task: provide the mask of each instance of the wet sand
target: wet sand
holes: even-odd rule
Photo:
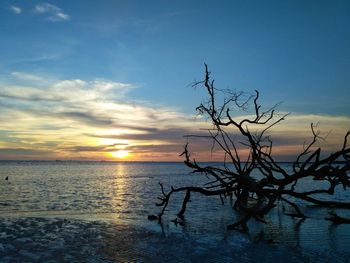
[[[344,255],[333,256],[329,251],[318,252],[294,249],[281,243],[271,244],[265,240],[257,241],[246,235],[236,232],[221,233],[223,235],[205,234],[189,234],[181,228],[172,229],[167,226],[163,229],[156,223],[150,227],[140,227],[130,224],[102,221],[94,221],[74,219],[37,217],[13,218],[0,218],[0,262],[347,262],[348,258]]]

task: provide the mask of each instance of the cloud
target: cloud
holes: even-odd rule
[[[24,72],[12,72],[11,75],[16,78],[20,80],[31,81],[40,82],[44,81],[44,78],[41,77],[36,75]]]
[[[90,136],[114,139],[118,138],[119,139],[125,139],[141,141],[152,141],[156,140],[173,142],[184,141],[184,136],[192,134],[201,135],[207,135],[208,133],[204,131],[201,131],[197,125],[193,125],[194,127],[188,126],[190,127],[171,127],[159,128],[145,129],[146,132],[140,133],[131,134],[111,135],[99,135],[101,136],[94,135],[90,135]]]
[[[128,92],[136,87],[132,84],[103,79],[86,80],[82,79],[67,79],[57,80],[28,73],[15,71],[11,75],[11,83],[0,83],[0,153],[2,158],[18,158],[31,159],[31,157],[47,159],[88,159],[92,160],[111,159],[110,153],[122,149],[130,152],[130,160],[183,160],[177,156],[182,152],[184,144],[189,140],[191,152],[197,161],[216,160],[222,160],[222,154],[216,147],[211,154],[211,142],[203,138],[183,138],[187,134],[207,135],[207,129],[211,126],[202,118],[196,119],[168,106],[159,106],[146,102],[134,101],[128,96]],[[310,122],[319,122],[319,128],[326,135],[330,132],[325,143],[324,152],[330,152],[339,148],[346,132],[349,128],[350,118],[345,116],[305,115],[292,114],[281,123],[275,126],[269,134],[274,142],[274,153],[285,160],[290,159],[302,150],[304,141],[311,138]],[[235,142],[240,142],[242,138],[238,135]],[[236,116],[241,119],[247,116]],[[25,86],[21,83],[30,83]],[[234,135],[234,131],[228,130]]]
[[[142,154],[149,151],[141,151],[141,147],[151,147],[149,145],[176,143],[182,139],[180,133],[186,130],[184,126],[192,126],[193,122],[185,115],[168,107],[151,105],[147,103],[131,100],[127,95],[130,90],[136,87],[132,85],[104,79],[87,80],[77,79],[70,79],[54,81],[43,77],[23,72],[12,72],[12,84],[0,83],[0,123],[2,123],[0,130],[0,153],[2,148],[39,149],[45,152],[53,151],[51,155],[42,155],[46,159],[56,159],[58,154],[60,158],[77,159],[100,159],[111,158],[110,154],[105,156],[109,152],[113,152],[119,149],[138,146],[139,159],[143,158]],[[22,81],[31,83],[31,85],[21,85]],[[9,155],[14,156],[11,152],[5,151]],[[1,134],[1,130],[9,132]],[[31,152],[27,151],[29,158]]]
[[[20,100],[27,101],[60,101],[64,98],[62,97],[57,96],[57,94],[50,94],[50,92],[46,92],[40,88],[36,88],[28,86],[8,86],[6,87],[1,87],[0,92],[0,98],[4,98]]]
[[[76,112],[73,111],[69,112],[61,112],[57,114],[57,115],[61,117],[66,118],[87,124],[93,125],[96,126],[100,126],[107,127],[105,126],[110,126],[114,123],[107,117],[107,118],[95,116],[92,114],[84,112]]]
[[[135,145],[128,148],[129,149],[135,152],[142,153],[148,152],[153,153],[151,152],[158,153],[156,152],[167,153],[173,153],[175,156],[178,155],[183,151],[184,147],[183,145],[178,143],[173,143],[175,144],[162,144],[154,145],[156,144],[146,145]]]
[[[88,146],[74,146],[63,148],[61,149],[73,152],[109,152],[118,150],[117,146],[126,146],[129,144],[119,143],[115,143],[117,144],[107,145]]]
[[[98,100],[110,101],[112,99],[122,98],[134,86],[127,84],[99,79],[91,81],[85,81],[78,79],[56,81],[52,83],[43,77],[23,72],[13,72],[10,74],[20,81],[33,84],[31,85],[33,86],[19,85],[0,84],[0,98],[11,98],[26,101],[60,101],[64,103],[84,101],[84,103],[91,102],[95,102]]]
[[[54,158],[53,152],[51,151],[37,150],[29,148],[0,148],[0,159],[4,159],[27,160],[38,160],[42,159],[42,156],[50,156],[50,155]]]
[[[14,14],[18,14],[22,13],[22,9],[21,8],[17,6],[12,5],[11,4],[10,9]]]
[[[48,20],[55,22],[65,21],[70,19],[70,15],[64,13],[62,9],[54,5],[47,3],[43,3],[36,5],[34,9],[34,12],[38,14],[44,14],[48,15]]]

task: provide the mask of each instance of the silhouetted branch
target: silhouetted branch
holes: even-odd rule
[[[207,135],[188,135],[187,138],[195,137],[211,140],[213,144],[211,152],[214,146],[220,149],[224,155],[223,164],[214,166],[196,162],[191,156],[188,143],[184,146],[184,151],[180,156],[184,156],[184,162],[193,172],[206,175],[210,182],[204,182],[202,187],[195,187],[191,186],[176,188],[172,187],[167,193],[161,183],[161,192],[160,201],[157,205],[162,208],[158,216],[159,222],[164,214],[173,194],[180,192],[185,194],[178,217],[183,218],[192,193],[198,193],[205,196],[218,196],[222,202],[225,197],[234,198],[233,209],[240,213],[241,217],[227,228],[247,230],[247,223],[251,218],[264,223],[264,216],[274,208],[280,200],[292,207],[295,213],[285,213],[294,217],[306,218],[297,200],[324,207],[341,208],[350,208],[350,202],[342,202],[331,199],[337,186],[341,186],[346,190],[350,185],[350,148],[347,143],[350,131],[346,133],[343,143],[339,150],[324,157],[321,148],[315,148],[316,143],[322,139],[316,125],[312,123],[310,127],[312,138],[309,143],[305,143],[304,148],[292,164],[293,170],[289,171],[279,164],[273,155],[273,141],[266,133],[287,118],[288,114],[279,115],[276,109],[278,104],[264,111],[259,103],[260,93],[256,90],[254,95],[249,96],[245,93],[218,89],[214,87],[214,82],[210,77],[210,73],[205,63],[205,80],[194,83],[194,87],[204,87],[208,96],[207,101],[200,104],[196,109],[198,113],[208,118],[211,124]],[[314,179],[315,183],[322,181],[322,185],[316,189],[301,191],[296,189],[299,182],[306,178]],[[233,110],[246,111],[251,107],[254,114],[239,120],[233,117]],[[218,93],[226,96],[220,105],[217,98]],[[242,147],[249,153],[245,158],[239,153]],[[331,221],[341,221],[340,217],[332,214]],[[330,197],[328,199],[320,198],[320,194]],[[328,181],[328,188],[323,184]],[[240,141],[236,140],[239,134]]]
[[[339,216],[336,214],[332,212],[329,212],[330,217],[324,218],[327,220],[331,221],[335,224],[350,224],[350,219],[348,218],[343,217]]]

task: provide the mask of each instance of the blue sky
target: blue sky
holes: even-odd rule
[[[67,81],[70,90],[76,89],[78,93],[98,87],[98,91],[107,90],[112,93],[103,98],[116,96],[118,101],[156,111],[164,110],[180,116],[194,113],[194,109],[200,101],[202,94],[188,86],[195,80],[203,78],[204,61],[209,65],[218,86],[251,92],[255,89],[261,90],[263,102],[270,105],[283,100],[280,110],[291,112],[299,116],[309,115],[341,117],[345,118],[345,127],[350,113],[349,101],[350,97],[350,1],[105,1],[2,1],[0,3],[0,75],[2,96],[0,106],[17,112],[37,108],[37,112],[53,111],[63,114],[58,105],[54,107],[45,100],[50,96],[57,100],[58,93],[55,89]],[[1,147],[13,150],[17,148],[29,150],[23,141]],[[71,104],[61,103],[65,107],[65,112],[76,113]],[[10,126],[2,129],[4,134],[15,133]],[[42,124],[44,120],[33,114],[33,119]],[[13,136],[3,136],[3,141],[9,142]],[[25,98],[17,98],[17,94],[27,94]],[[121,85],[129,87],[121,93]],[[82,116],[82,109],[73,117]],[[108,82],[113,88],[106,88]],[[9,90],[9,86],[18,88]]]

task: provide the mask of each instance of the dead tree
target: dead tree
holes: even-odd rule
[[[315,146],[320,137],[315,125],[311,124],[312,139],[310,143],[304,145],[304,150],[294,159],[292,172],[286,170],[276,159],[272,154],[273,144],[268,133],[273,127],[285,119],[288,114],[281,115],[276,112],[276,106],[264,111],[259,103],[259,92],[255,91],[255,95],[247,96],[242,92],[235,92],[228,90],[220,90],[214,87],[214,82],[210,77],[210,72],[205,64],[205,79],[192,85],[204,87],[208,96],[208,100],[200,104],[196,109],[198,113],[206,117],[211,125],[206,136],[191,135],[188,137],[205,137],[210,140],[224,152],[223,164],[218,166],[204,165],[191,157],[187,143],[182,154],[185,164],[192,169],[193,173],[203,173],[212,180],[201,187],[190,186],[177,188],[172,187],[167,193],[160,182],[161,192],[160,201],[157,205],[162,208],[157,217],[160,222],[172,195],[179,192],[186,193],[178,216],[181,220],[184,216],[191,193],[198,193],[207,196],[218,196],[223,200],[228,197],[234,197],[233,209],[239,212],[241,218],[227,227],[230,229],[247,228],[246,224],[251,218],[264,223],[264,216],[269,212],[279,203],[285,204],[294,212],[287,214],[294,217],[306,218],[297,200],[324,207],[339,208],[350,208],[350,202],[342,202],[332,199],[336,187],[341,186],[346,190],[350,185],[350,148],[347,143],[350,131],[345,134],[343,143],[338,151],[324,156],[320,148]],[[306,178],[324,182],[317,190],[302,191],[297,189],[297,183]],[[253,114],[249,117],[238,119],[233,116],[235,110],[246,110],[251,107]],[[240,155],[240,147],[245,147],[249,154],[245,156]],[[329,196],[328,200],[319,198],[320,194]],[[218,94],[224,98],[220,104]],[[326,181],[328,186],[324,187]]]

